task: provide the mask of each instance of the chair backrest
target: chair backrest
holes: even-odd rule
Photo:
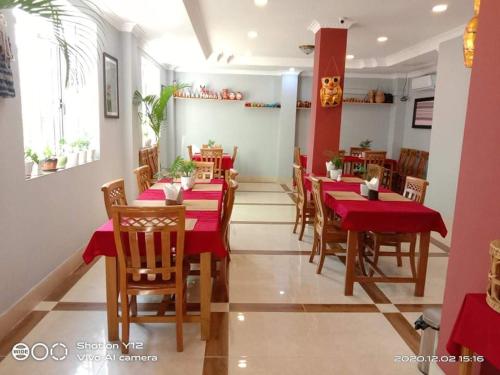
[[[294,150],[294,156],[293,161],[294,159],[294,164],[300,165],[301,164],[300,161],[301,152],[300,147],[295,147]]]
[[[188,145],[187,148],[188,152],[189,160],[193,160],[193,154],[192,145]]]
[[[315,209],[314,227],[317,234],[323,234],[326,227],[326,211],[323,199],[323,192],[322,181],[313,177],[311,178],[312,188],[312,195]]]
[[[407,198],[415,201],[415,202],[423,204],[425,200],[426,190],[429,184],[426,180],[414,177],[407,176],[406,178],[405,187],[403,192],[403,196]]]
[[[137,184],[139,193],[141,193],[150,188],[151,185],[150,180],[150,167],[146,165],[135,169],[133,172],[136,174]]]
[[[419,178],[425,178],[426,176],[428,159],[429,157],[429,152],[425,151],[419,151],[418,154],[418,158],[415,176]]]
[[[238,148],[239,147],[235,146],[233,148],[233,153],[231,158],[234,165],[237,156]]]
[[[361,156],[361,154],[366,151],[370,150],[370,148],[362,147],[350,147],[350,156],[362,157]]]
[[[145,165],[149,166],[149,174],[148,178],[153,179],[156,174],[157,174],[159,170],[158,157],[158,148],[156,144],[155,146],[139,149],[139,166],[145,166]]]
[[[364,157],[365,163],[366,165],[371,164],[375,164],[383,166],[385,162],[387,152],[385,151],[364,151]]]
[[[294,171],[294,176],[297,193],[296,205],[301,208],[305,209],[307,203],[306,199],[305,190],[304,178],[303,173],[303,169],[301,165],[299,164],[295,164],[293,165]]]
[[[329,150],[325,150],[323,153],[327,158],[332,159],[336,157],[343,158],[344,158],[346,152],[344,151],[346,150],[340,150],[337,152],[336,152]]]
[[[185,228],[185,206],[147,207],[136,207],[116,206],[112,208],[113,216],[114,237],[117,250],[119,270],[120,283],[128,281],[131,274],[133,281],[155,281],[159,275],[161,280],[170,280],[173,272],[177,284],[182,282]],[[171,233],[176,233],[175,244],[172,244]]]
[[[403,170],[402,171],[404,176],[409,176],[407,175],[414,176],[415,174],[416,168],[415,164],[417,156],[417,150],[413,149],[408,149],[408,154],[405,162],[403,166]]]
[[[379,180],[380,184],[382,184],[384,179],[384,167],[377,164],[369,164],[367,165],[366,174],[366,179],[369,180],[375,177]]]
[[[238,182],[231,179],[228,184],[228,189],[225,195],[224,201],[224,205],[222,221],[222,233],[225,235],[228,229],[233,209],[235,197],[235,193],[238,188]]]
[[[127,202],[125,190],[124,179],[119,179],[107,183],[101,186],[101,191],[103,192],[104,200],[105,205],[108,218],[112,218],[112,207],[117,205],[126,206]]]
[[[231,180],[236,180],[236,178],[239,174],[239,173],[236,169],[232,168],[230,169],[225,171],[225,180],[227,184],[228,187],[229,185]]]
[[[221,178],[222,172],[222,168],[223,148],[201,148],[200,152],[201,154],[201,161],[206,162],[212,162],[214,165],[214,178]]]
[[[202,162],[194,161],[195,166],[196,164],[195,177],[198,179],[213,179],[214,177],[214,163],[212,162]]]

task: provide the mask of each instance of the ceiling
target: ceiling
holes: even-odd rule
[[[355,59],[347,61],[347,71],[386,74],[402,73],[431,68],[436,64],[438,43],[462,34],[464,25],[473,14],[473,0],[269,0],[267,6],[261,8],[254,5],[254,0],[141,0],[139,7],[137,0],[96,0],[113,24],[139,32],[147,52],[160,63],[188,69],[221,69],[282,70],[291,67],[301,70],[310,70],[313,63],[312,55],[307,56],[298,49],[299,44],[314,44],[314,34],[310,29],[311,23],[317,27],[340,27],[339,18],[345,17],[349,25],[347,53],[355,55]],[[433,6],[440,3],[448,3],[448,11],[435,15],[431,10]],[[252,30],[258,32],[258,38],[250,39],[246,34]],[[384,43],[377,42],[377,37],[382,35],[390,38]],[[227,56],[235,56],[227,64]]]

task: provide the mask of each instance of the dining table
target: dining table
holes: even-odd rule
[[[183,203],[186,207],[186,223],[190,223],[185,232],[184,253],[186,257],[200,255],[200,313],[196,315],[186,315],[184,321],[189,322],[200,322],[201,332],[201,338],[206,341],[210,335],[210,311],[212,288],[211,262],[213,257],[220,259],[226,257],[227,253],[221,231],[221,215],[223,203],[223,198],[226,187],[224,179],[214,179],[210,180],[197,180],[195,184],[191,189],[183,191]],[[83,254],[83,260],[89,265],[95,258],[101,256],[105,256],[108,339],[112,341],[118,340],[118,327],[121,318],[118,313],[118,272],[117,252],[114,237],[112,220],[108,220],[95,230]],[[171,179],[162,179],[143,192],[129,206],[161,206],[166,204],[166,197],[163,189],[166,183],[172,183]]]
[[[231,155],[227,153],[223,153],[222,158],[221,164],[221,168],[223,171],[228,170],[234,167],[234,164]],[[197,153],[193,155],[193,161],[202,161],[201,153]]]
[[[335,181],[326,177],[315,177],[322,180],[324,204],[340,218],[342,228],[348,232],[346,256],[346,269],[344,291],[345,296],[353,296],[354,283],[376,282],[393,283],[415,283],[414,296],[424,296],[430,240],[430,234],[433,230],[445,238],[447,230],[440,213],[425,206],[382,187],[379,188],[379,196],[377,200],[370,200],[360,194],[360,185],[365,182],[360,178],[353,176],[343,176],[341,181]],[[415,277],[374,275],[357,274],[355,265],[358,252],[359,240],[363,232],[404,233],[415,233],[420,235],[419,248],[419,258]],[[312,191],[311,176],[305,176],[304,183],[306,190]]]

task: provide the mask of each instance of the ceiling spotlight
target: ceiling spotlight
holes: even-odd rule
[[[389,38],[385,36],[381,36],[377,38],[377,41],[380,42],[386,42],[388,39]]]
[[[447,10],[448,6],[447,4],[437,4],[439,5],[435,5],[432,9],[432,12],[437,13],[445,12]]]
[[[264,7],[268,4],[268,0],[254,0],[254,4],[258,7]]]
[[[299,48],[304,54],[308,55],[312,53],[314,51],[315,47],[314,45],[300,45]]]
[[[258,33],[257,32],[252,30],[253,31],[249,31],[248,34],[247,32],[248,38],[253,39],[254,39],[258,37]]]
[[[349,60],[355,59],[354,58],[355,56],[351,54],[347,54],[349,55],[346,55],[346,59]]]
[[[291,72],[295,72],[295,68],[294,67],[290,67],[289,70]]]

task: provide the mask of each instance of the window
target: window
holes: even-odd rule
[[[141,92],[143,96],[150,95],[154,95],[159,96],[161,91],[160,80],[160,68],[153,62],[149,59],[143,56],[141,59],[141,72],[142,92]],[[151,142],[155,143],[155,134],[147,123],[142,123],[142,142],[143,146],[149,146]],[[144,108],[142,110],[144,113]]]
[[[16,41],[18,53],[24,141],[24,148],[35,152],[41,161],[48,153],[59,157],[59,167],[70,167],[96,159],[99,151],[99,105],[97,65],[85,68],[84,79],[65,87],[65,66],[60,49],[54,39],[50,23],[40,18],[16,9],[14,14],[16,18]],[[80,31],[76,25],[68,24],[64,26],[66,39],[74,45],[83,48],[88,48],[88,31],[85,42],[81,40]],[[79,161],[72,160],[77,151],[81,151]],[[73,65],[80,62],[72,60]],[[61,162],[67,160],[67,164]]]

